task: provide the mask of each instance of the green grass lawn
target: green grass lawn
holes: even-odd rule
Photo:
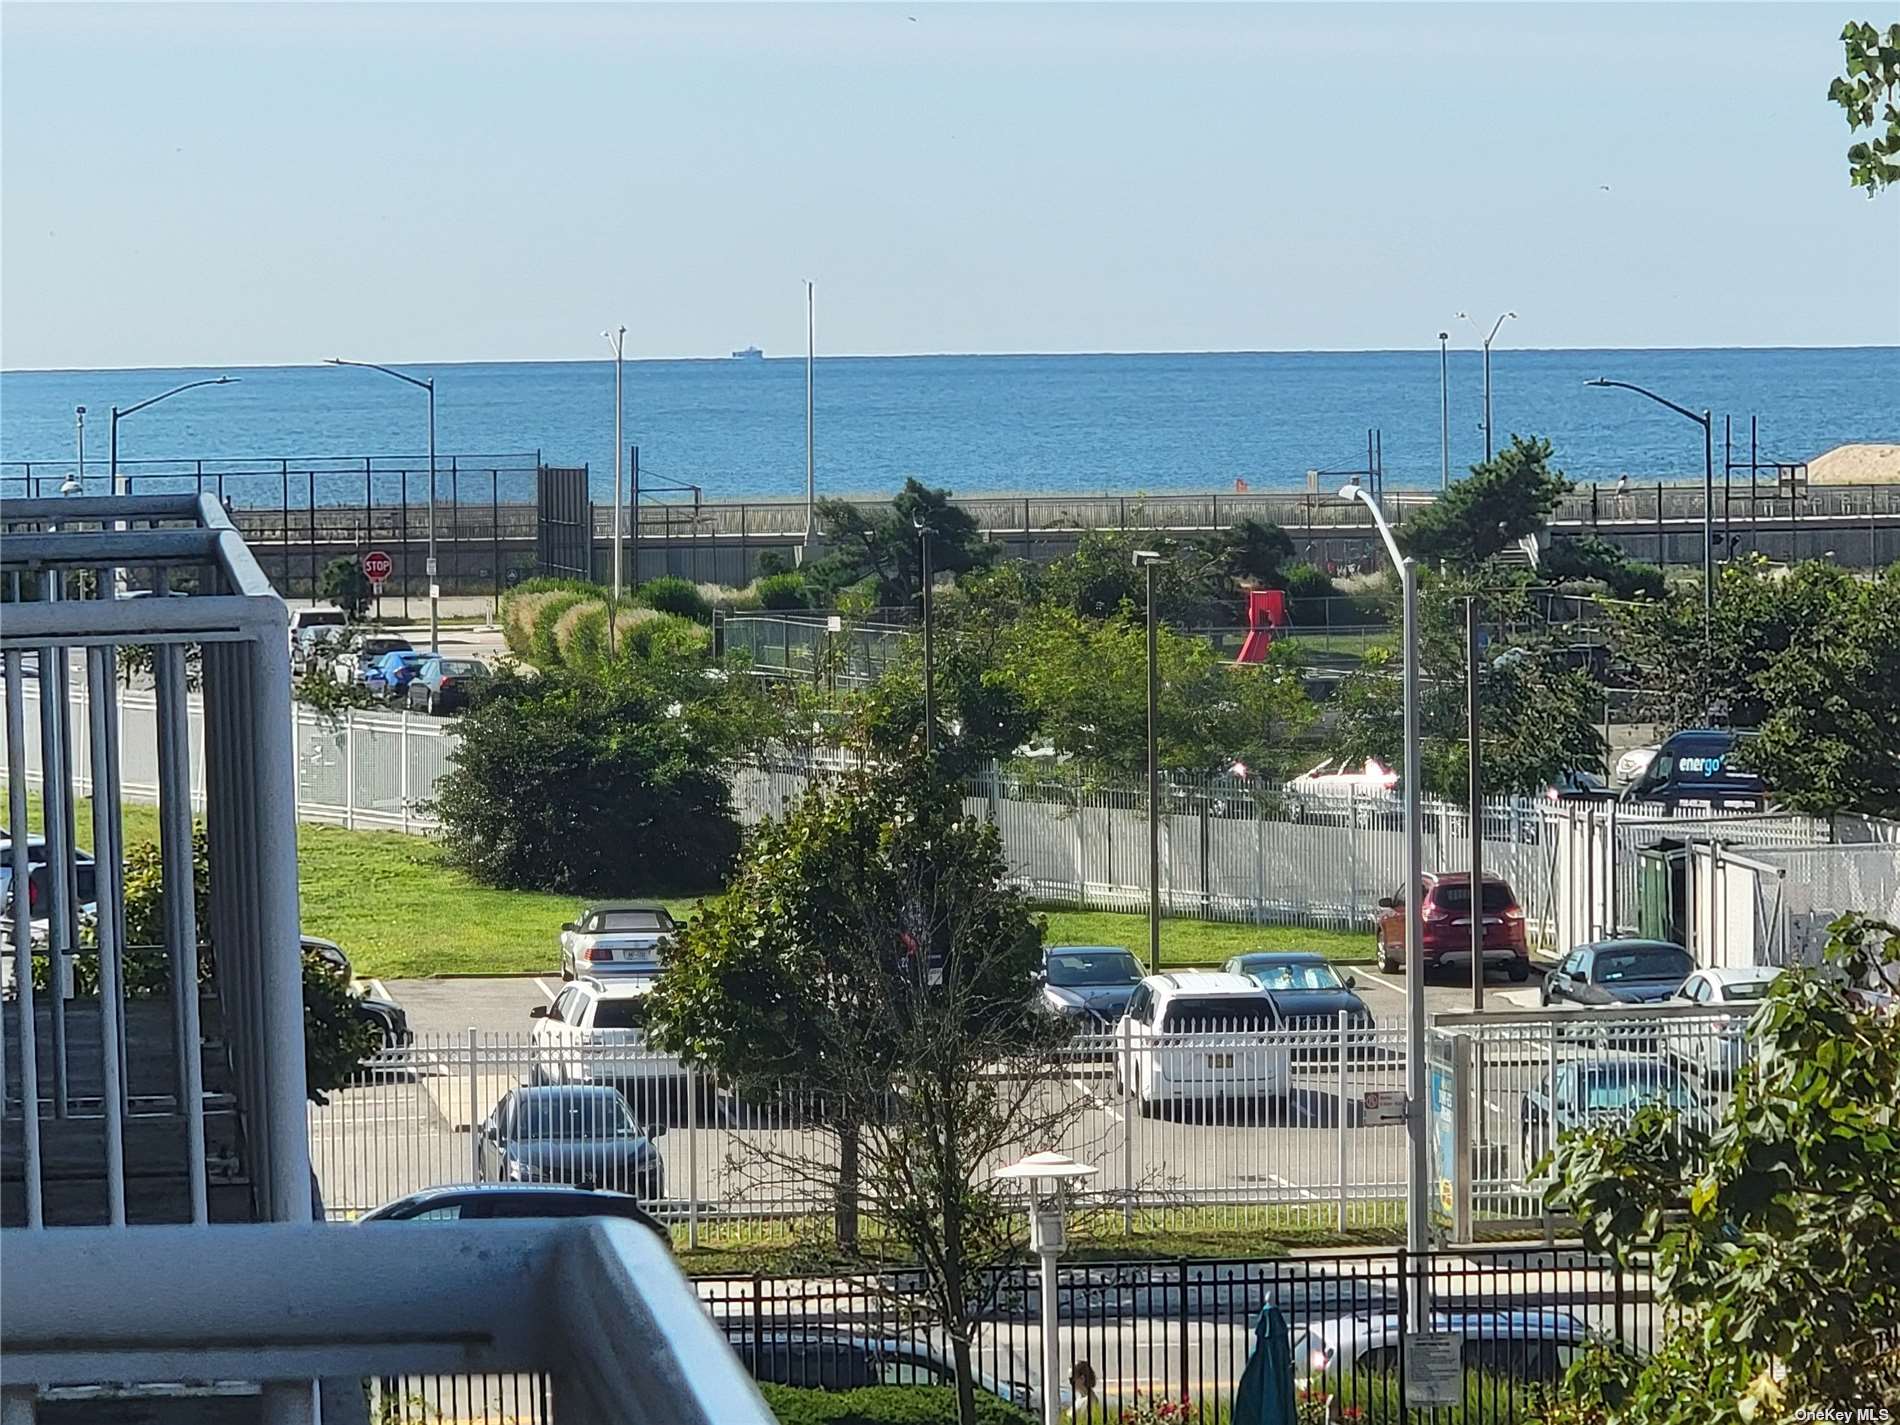
[[[302,824],[298,834],[303,926],[307,932],[334,940],[347,950],[360,973],[389,979],[452,974],[546,973],[556,966],[559,927],[581,904],[575,897],[481,887],[444,863],[435,844],[420,836]],[[1162,963],[1177,967],[1218,964],[1230,955],[1257,949],[1309,949],[1338,960],[1370,957],[1370,934],[1169,918],[1162,925]],[[1059,908],[1047,910],[1049,943],[1122,945],[1145,957],[1146,916]],[[157,840],[155,808],[127,804],[123,821],[128,841]],[[676,915],[690,914],[696,895],[658,895]],[[80,845],[90,844],[90,810],[82,799],[78,811]]]

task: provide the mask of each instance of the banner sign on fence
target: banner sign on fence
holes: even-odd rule
[[[1462,1404],[1464,1397],[1463,1385],[1462,1336],[1449,1331],[1406,1334],[1403,1391],[1406,1408]]]

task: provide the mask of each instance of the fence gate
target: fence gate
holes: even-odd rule
[[[536,557],[538,574],[593,580],[593,508],[590,495],[588,466],[569,468],[541,465],[537,473],[537,524]]]

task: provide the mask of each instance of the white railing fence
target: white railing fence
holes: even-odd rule
[[[446,773],[456,734],[454,722],[401,711],[344,711],[332,717],[295,702],[291,703],[296,773],[296,813],[299,820],[419,833],[433,830],[437,823],[428,809],[437,781]],[[158,749],[156,699],[152,691],[132,688],[117,692],[121,793],[127,801],[151,803],[158,799]],[[71,688],[77,741],[74,761],[77,791],[90,794],[90,732],[86,687],[76,681]],[[204,707],[195,694],[187,703],[194,811],[204,806]],[[39,689],[36,681],[25,688],[26,774],[30,785],[40,784]]]
[[[690,1244],[763,1239],[830,1212],[835,1118],[822,1098],[797,1087],[743,1097],[676,1058],[626,1044],[536,1045],[528,1037],[475,1034],[425,1037],[380,1055],[355,1082],[309,1113],[310,1153],[329,1215],[344,1220],[426,1187],[475,1181],[559,1181],[634,1192]],[[1340,1230],[1394,1225],[1403,1217],[1405,1127],[1366,1110],[1367,1094],[1404,1090],[1404,1030],[1342,1023],[1253,1033],[1200,1025],[1134,1035],[1078,1034],[1044,1084],[1067,1128],[1058,1149],[1097,1167],[1084,1201],[1106,1224],[1216,1228],[1280,1223]],[[1704,1128],[1718,1120],[1749,1047],[1743,1016],[1658,1010],[1607,1013],[1574,1011],[1458,1016],[1456,1029],[1434,1031],[1434,1062],[1452,1063],[1454,1042],[1464,1039],[1468,1196],[1480,1218],[1530,1220],[1542,1210],[1538,1164],[1559,1132],[1612,1119],[1644,1102],[1663,1102]]]

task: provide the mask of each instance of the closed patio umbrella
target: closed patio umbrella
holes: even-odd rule
[[[1254,1342],[1235,1395],[1231,1419],[1233,1425],[1295,1425],[1296,1410],[1288,1324],[1279,1307],[1270,1302],[1262,1308],[1255,1325]]]

